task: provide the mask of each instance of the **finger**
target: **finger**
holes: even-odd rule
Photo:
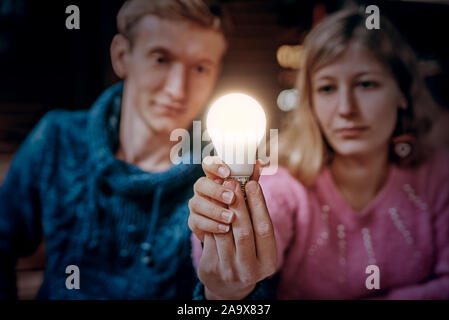
[[[226,209],[228,206],[228,205],[223,203],[223,202],[218,201],[209,197],[204,197],[207,199],[211,202],[218,206],[219,206]]]
[[[190,228],[190,224],[189,227],[192,231],[199,241],[203,243],[204,242],[204,238],[205,232],[201,231],[202,230],[197,230],[193,231],[191,227]]]
[[[225,187],[233,188],[236,198],[233,204],[229,205],[229,209],[233,211],[236,216],[232,225],[232,230],[236,251],[236,259],[246,265],[250,266],[256,259],[256,255],[252,224],[250,218],[242,190],[239,183],[233,180],[228,180],[223,183]]]
[[[253,170],[253,173],[251,177],[250,176],[250,180],[258,181],[260,177],[262,168],[262,165],[260,160],[257,160]]]
[[[265,269],[266,275],[274,273],[276,268],[277,258],[276,244],[272,222],[270,217],[260,185],[255,181],[249,181],[246,186],[246,192],[249,209],[253,226],[257,257],[260,265]]]
[[[261,175],[263,168],[269,165],[269,160],[266,162],[260,159],[259,158],[256,162],[253,172],[253,174],[250,179],[251,180],[258,181]]]
[[[202,164],[203,171],[205,172],[206,176],[214,180],[214,179],[219,178],[223,179],[229,177],[230,173],[230,169],[219,157],[215,156],[213,157],[209,156],[205,158],[204,157]]]
[[[213,261],[217,261],[218,260],[218,256],[216,244],[215,240],[212,234],[208,233],[205,233],[204,238],[204,244],[202,253],[201,260],[212,263]]]
[[[208,200],[223,208],[227,208],[227,204],[224,204],[223,202],[215,200],[215,199],[208,197],[207,198]],[[213,180],[215,183],[221,186],[223,184],[224,180],[225,179],[217,178]]]
[[[234,201],[235,195],[233,191],[226,188],[216,183],[210,179],[205,177],[201,177],[195,182],[194,187],[194,193],[202,195],[214,199],[224,204],[230,205]]]
[[[225,274],[232,271],[235,258],[235,249],[233,237],[232,232],[228,232],[224,234],[214,234],[214,238],[216,242],[217,251],[219,259],[219,267],[224,276],[225,280],[227,277]]]
[[[203,216],[210,219],[215,220],[215,222],[219,222],[229,224],[233,221],[234,213],[223,206],[211,201],[209,199],[199,195],[194,195],[194,197],[190,199],[188,204],[190,211]]]
[[[207,232],[212,233],[225,233],[230,230],[230,226],[225,224],[219,223],[213,220],[196,213],[191,213],[188,219],[188,223],[189,227],[196,236],[197,232],[201,237],[201,233]]]

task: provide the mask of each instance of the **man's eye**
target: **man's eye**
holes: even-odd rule
[[[153,63],[160,64],[164,64],[168,62],[169,61],[168,57],[164,54],[158,53],[150,53],[149,57]]]
[[[196,69],[199,73],[201,73],[205,72],[205,68],[202,66],[197,66]]]

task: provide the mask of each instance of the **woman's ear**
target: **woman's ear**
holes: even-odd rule
[[[408,105],[407,101],[404,95],[402,94],[401,94],[398,106],[401,109],[406,110],[408,106]]]
[[[112,66],[117,76],[121,79],[125,79],[127,75],[127,67],[126,58],[130,51],[130,44],[129,40],[120,34],[116,34],[112,40],[110,49],[111,59]]]

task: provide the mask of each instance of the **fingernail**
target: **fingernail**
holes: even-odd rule
[[[222,219],[229,223],[231,222],[233,213],[228,211],[223,211],[221,215]]]
[[[234,195],[232,192],[226,191],[227,192],[223,192],[222,197],[225,202],[229,204],[232,202]]]
[[[220,166],[218,170],[219,173],[221,177],[225,178],[229,176],[230,172],[230,171],[227,167],[221,166]]]
[[[219,179],[215,179],[214,182],[218,184],[221,184],[221,180]]]
[[[218,229],[223,232],[228,232],[229,230],[229,226],[224,225],[222,224],[218,224]]]
[[[256,182],[254,181],[250,181],[249,183],[248,181],[247,187],[247,191],[252,194],[256,193],[258,188],[258,186]]]

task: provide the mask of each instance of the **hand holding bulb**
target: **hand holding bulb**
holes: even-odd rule
[[[243,163],[225,163],[220,158],[226,159],[226,150],[217,148],[218,153],[221,157],[206,158],[203,162],[203,167],[206,177],[200,178],[195,184],[194,189],[195,195],[189,202],[189,227],[193,232],[204,244],[202,254],[198,264],[198,275],[205,287],[205,294],[207,299],[243,299],[253,290],[257,282],[275,273],[277,262],[277,254],[273,226],[265,202],[261,187],[257,181],[263,164],[258,161],[255,166],[249,162]],[[250,150],[243,155],[248,159],[255,160],[256,154]],[[209,132],[216,147],[217,135]],[[240,183],[247,181],[252,174],[252,180],[246,183],[242,191]],[[263,127],[261,138],[265,129],[265,121]],[[250,123],[256,122],[252,116]],[[224,115],[216,118],[223,119]],[[262,112],[264,121],[266,116]],[[212,122],[208,122],[208,129]],[[246,190],[246,200],[244,195]]]

